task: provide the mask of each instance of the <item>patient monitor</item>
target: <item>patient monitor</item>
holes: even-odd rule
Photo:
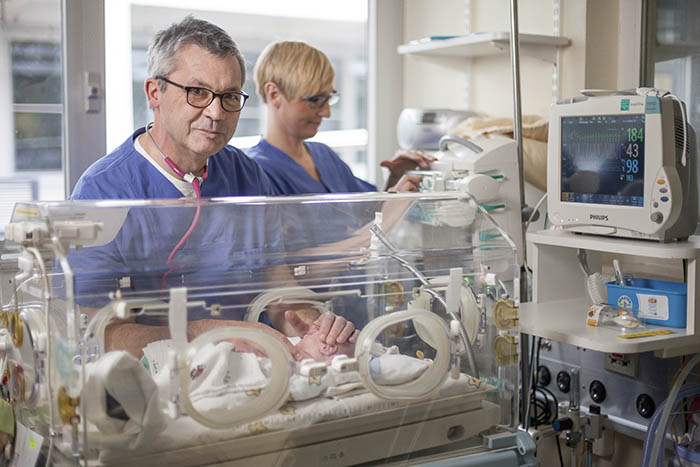
[[[695,133],[685,117],[684,105],[668,92],[647,88],[641,88],[631,92],[584,92],[584,96],[552,104],[550,117],[547,178],[548,213],[553,224],[577,232],[654,240],[664,242],[686,238],[695,232],[698,215],[697,171],[696,164],[697,154]]]

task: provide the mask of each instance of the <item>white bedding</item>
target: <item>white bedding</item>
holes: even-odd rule
[[[169,420],[166,428],[147,445],[127,452],[129,457],[199,446],[204,446],[219,442],[280,430],[293,429],[298,430],[323,422],[405,407],[412,402],[381,399],[368,392],[359,395],[338,398],[324,397],[298,402],[290,401],[278,410],[254,422],[222,430],[206,428],[189,417],[181,417],[175,420]],[[496,388],[466,375],[462,374],[458,380],[446,379],[435,398],[440,398],[480,391],[484,392]],[[112,445],[110,449],[102,450],[101,461],[105,463],[117,462],[126,455],[122,447]],[[401,423],[401,411],[396,422]]]
[[[331,368],[322,377],[312,377],[295,374],[290,378],[290,399],[277,410],[256,421],[221,430],[205,427],[185,414],[173,420],[164,415],[169,393],[167,367],[163,367],[153,378],[157,384],[158,397],[149,396],[149,400],[157,401],[159,424],[146,419],[138,421],[143,428],[159,427],[147,433],[134,433],[134,423],[129,424],[130,429],[120,437],[118,433],[92,433],[91,440],[103,447],[103,461],[107,462],[112,456],[123,456],[125,447],[132,454],[160,452],[207,444],[278,430],[303,428],[320,422],[344,418],[406,406],[411,402],[382,399],[368,392],[361,383],[358,372],[338,373]],[[229,343],[221,342],[203,350],[194,360],[191,371],[191,400],[199,412],[205,414],[212,411],[219,415],[225,410],[235,411],[236,407],[259,395],[267,380],[266,373],[269,368],[269,360],[252,354],[233,352]],[[389,351],[371,361],[370,367],[374,380],[382,384],[400,384],[420,376],[430,363]],[[439,398],[496,389],[462,373],[457,381],[449,378],[443,383],[435,397]],[[130,371],[148,373],[145,369],[132,358],[135,364]],[[91,415],[89,410],[88,417],[102,421],[103,415]],[[167,423],[163,430],[162,419]],[[147,413],[154,413],[152,406]],[[136,388],[137,393],[144,388]]]

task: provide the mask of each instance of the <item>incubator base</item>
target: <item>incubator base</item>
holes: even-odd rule
[[[400,406],[395,408],[316,424],[300,429],[291,429],[261,434],[182,449],[169,449],[165,452],[152,452],[148,455],[125,458],[123,450],[104,451],[100,465],[129,465],[133,467],[157,465],[182,466],[197,466],[217,464],[223,462],[230,466],[269,465],[302,465],[307,466],[322,465],[345,466],[386,458],[389,445],[392,456],[415,452],[466,439],[498,424],[501,417],[501,407],[484,399],[485,390],[468,394]]]

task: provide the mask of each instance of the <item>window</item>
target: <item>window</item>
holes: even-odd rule
[[[657,88],[670,90],[686,103],[689,121],[698,132],[700,128],[700,31],[697,27],[696,20],[700,14],[700,3],[694,0],[657,0],[646,19],[652,24],[648,28],[650,35],[646,59],[647,73],[651,75],[645,79],[647,85],[651,85]]]
[[[240,48],[247,62],[247,77],[244,89],[251,97],[241,115],[237,129],[231,144],[242,149],[254,146],[264,131],[265,109],[255,92],[253,67],[259,54],[269,42],[280,39],[303,40],[324,51],[330,57],[336,72],[335,87],[343,94],[340,102],[332,108],[332,118],[325,119],[314,140],[322,141],[335,149],[357,176],[367,178],[369,172],[367,158],[366,86],[367,76],[367,1],[353,0],[345,2],[330,2],[318,0],[290,1],[228,2],[200,1],[197,12],[191,9],[191,2],[172,0],[106,0],[106,16],[113,19],[106,32],[107,68],[106,72],[108,149],[116,147],[135,129],[144,125],[152,119],[151,111],[147,107],[143,91],[143,81],[147,77],[146,50],[154,33],[188,14],[210,21],[229,32]],[[112,99],[119,92],[113,92],[110,86],[129,72],[130,99]],[[131,70],[125,70],[122,60],[109,61],[111,51],[121,48],[116,56],[123,57],[127,52],[123,48],[125,43],[130,45],[128,52]],[[128,30],[124,24],[130,24],[130,37]]]
[[[43,200],[62,200],[65,195],[62,155],[63,151],[62,59],[61,44],[61,0],[43,0],[39,2],[26,0],[3,2],[0,32],[0,61],[10,66],[0,68],[0,78],[4,84],[0,89],[0,142],[0,166],[2,173],[0,180],[0,190],[3,194],[3,205],[0,209],[0,230],[9,219],[14,201],[27,201],[39,198]]]

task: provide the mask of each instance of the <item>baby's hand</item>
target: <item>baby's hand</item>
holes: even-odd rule
[[[352,337],[354,342],[349,342],[329,344],[323,339],[323,335],[318,324],[314,323],[311,327],[309,331],[296,346],[297,352],[304,358],[311,358],[317,361],[330,362],[333,356],[340,354],[351,356],[354,354],[354,350],[357,330]]]
[[[296,312],[292,310],[285,311],[285,318],[297,332],[302,337],[311,332],[320,332],[320,339],[328,344],[344,343],[348,342],[353,343],[356,341],[358,334],[353,323],[340,316],[338,316],[333,313],[324,313],[311,324],[309,324],[300,319]]]

